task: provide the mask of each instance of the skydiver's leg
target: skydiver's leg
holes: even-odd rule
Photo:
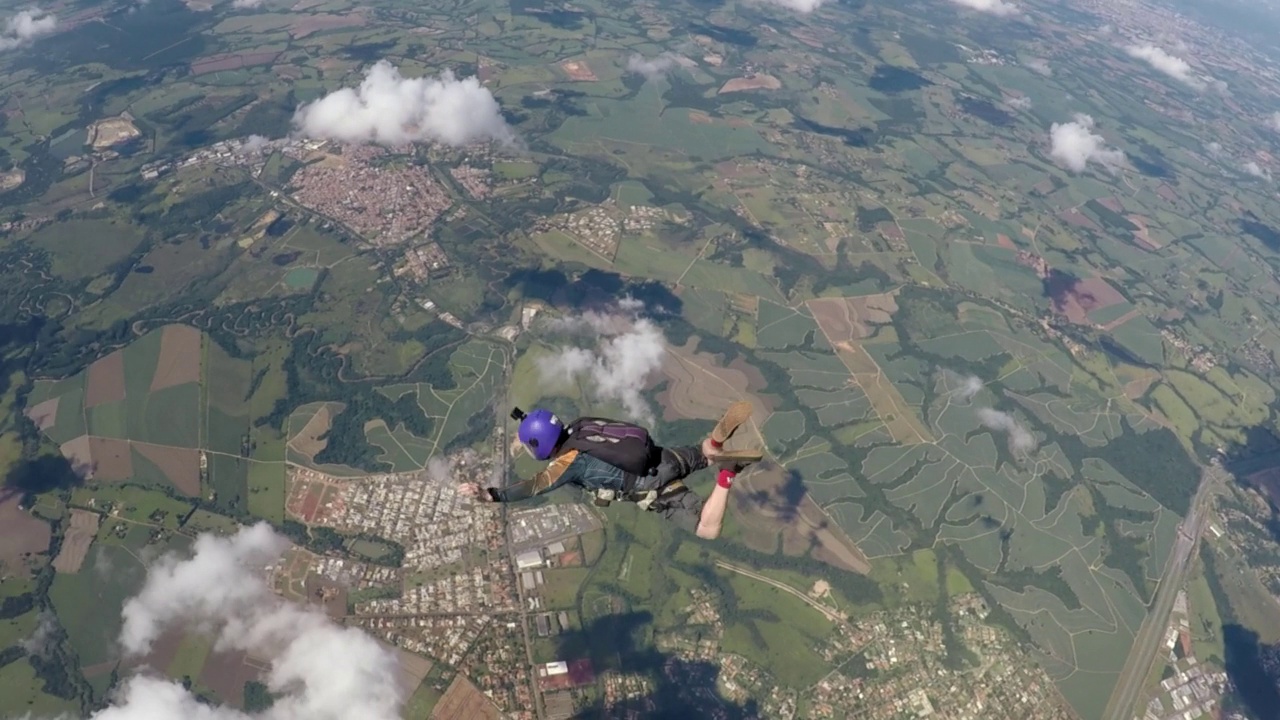
[[[699,495],[686,488],[673,497],[663,500],[656,512],[666,520],[674,521],[678,526],[692,533],[697,533],[703,511],[704,501]]]
[[[713,538],[718,535],[728,497],[718,497],[713,490],[713,503],[704,507],[704,499],[686,487],[670,496],[660,497],[655,511],[668,520],[672,520],[682,527],[703,537]],[[690,447],[663,448],[659,465],[655,473],[639,480],[636,487],[640,490],[660,489],[708,466],[709,462],[700,447]],[[714,532],[707,531],[714,526]]]
[[[707,467],[710,462],[698,447],[690,446],[686,447],[661,448],[660,461],[653,474],[644,477],[638,478],[637,489],[642,490],[657,489]]]

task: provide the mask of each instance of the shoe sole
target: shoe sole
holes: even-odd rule
[[[750,418],[753,410],[751,403],[747,401],[740,401],[732,404],[726,411],[711,433],[711,438],[714,442],[722,444],[728,440],[740,426]]]
[[[738,449],[734,450],[728,450],[716,455],[714,459],[716,463],[735,462],[756,462],[763,459],[763,452],[758,449]]]

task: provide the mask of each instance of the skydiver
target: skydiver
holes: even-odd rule
[[[725,450],[723,445],[752,413],[751,403],[743,401],[732,404],[701,446],[656,447],[646,429],[629,423],[587,416],[566,425],[551,411],[538,408],[527,414],[514,408],[512,418],[519,421],[518,437],[534,458],[551,464],[531,478],[505,488],[485,488],[476,483],[463,483],[459,492],[484,502],[510,502],[524,500],[565,485],[576,485],[595,493],[597,505],[605,506],[615,499],[634,502],[644,510],[654,511],[694,531],[700,538],[715,539],[721,531],[729,490],[737,473],[763,456],[758,450]],[[714,463],[719,467],[716,486],[705,503],[682,482],[687,476]]]

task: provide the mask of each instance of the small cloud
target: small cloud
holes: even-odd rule
[[[51,33],[56,29],[57,21],[55,16],[35,8],[19,11],[15,16],[6,21],[3,33],[0,33],[0,51],[12,49],[29,44],[39,37]]]
[[[1011,16],[1019,13],[1019,9],[1015,6],[1002,0],[951,0],[952,3],[977,11],[998,16]]]
[[[1247,161],[1242,164],[1240,168],[1245,173],[1254,177],[1270,180],[1272,176],[1268,169],[1262,168],[1256,161]]]
[[[232,7],[236,9],[252,9],[260,7],[263,4],[264,0],[233,0]]]
[[[50,612],[46,610],[41,612],[38,618],[38,624],[32,635],[21,642],[20,646],[31,655],[42,657],[48,654],[56,640],[57,624],[55,616]]]
[[[538,359],[538,367],[544,381],[566,386],[584,381],[600,399],[618,401],[632,419],[642,422],[653,422],[653,411],[642,394],[650,379],[660,368],[665,357],[665,337],[652,320],[641,316],[643,303],[626,297],[613,312],[601,313],[590,311],[576,317],[557,319],[551,323],[552,329],[588,335],[598,338],[595,348],[563,346],[555,354]]]
[[[983,389],[984,383],[977,375],[962,375],[951,370],[943,368],[942,373],[948,394],[963,401],[971,400],[975,396]]]
[[[452,469],[448,461],[439,455],[433,455],[428,461],[426,470],[429,479],[438,484],[447,486],[452,484],[453,476]]]
[[[1005,432],[1009,435],[1010,446],[1016,453],[1028,453],[1036,448],[1036,441],[1031,432],[1011,415],[1002,411],[987,407],[978,408],[976,413],[981,424],[991,430]]]
[[[1270,127],[1280,132],[1280,112],[1274,112],[1270,117],[1268,121]]]
[[[1114,148],[1108,148],[1103,137],[1092,132],[1094,121],[1091,116],[1077,113],[1071,123],[1054,123],[1050,130],[1051,149],[1050,156],[1060,167],[1077,173],[1083,172],[1090,161],[1109,168],[1122,164],[1125,157],[1123,152]]]
[[[648,59],[638,53],[631,55],[628,59],[626,67],[627,71],[631,73],[642,75],[648,79],[653,79],[663,76],[678,64],[678,58],[671,53],[664,53],[652,59]]]
[[[1184,83],[1195,89],[1201,89],[1205,88],[1205,82],[1193,75],[1189,64],[1184,60],[1168,53],[1162,49],[1151,44],[1147,43],[1140,45],[1130,45],[1125,51],[1132,57],[1143,60],[1156,70]]]
[[[272,141],[264,136],[255,134],[247,136],[238,149],[241,153],[255,153],[263,151],[272,145]]]
[[[1219,142],[1211,141],[1206,146],[1206,150],[1211,156],[1216,157],[1220,156],[1222,152],[1222,146]]]
[[[1029,70],[1044,76],[1052,76],[1052,69],[1047,60],[1040,58],[1032,58],[1023,63]]]
[[[500,106],[489,89],[482,86],[476,77],[458,79],[447,69],[438,77],[407,78],[384,59],[371,66],[359,88],[344,88],[298,108],[292,121],[295,128],[302,136],[346,142],[392,145],[428,141],[457,146],[488,140],[514,145],[515,134],[502,116]]]
[[[803,14],[807,14],[814,11],[824,4],[825,0],[759,0],[759,1]]]
[[[1021,96],[1010,99],[1006,103],[1011,107],[1017,110],[1029,110],[1032,106],[1032,100],[1027,96]]]

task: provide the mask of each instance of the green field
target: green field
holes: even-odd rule
[[[81,279],[95,276],[104,269],[126,258],[142,240],[145,229],[112,219],[107,221],[93,220],[74,220],[48,225],[33,234],[29,240],[54,256],[54,272],[70,279]]]

